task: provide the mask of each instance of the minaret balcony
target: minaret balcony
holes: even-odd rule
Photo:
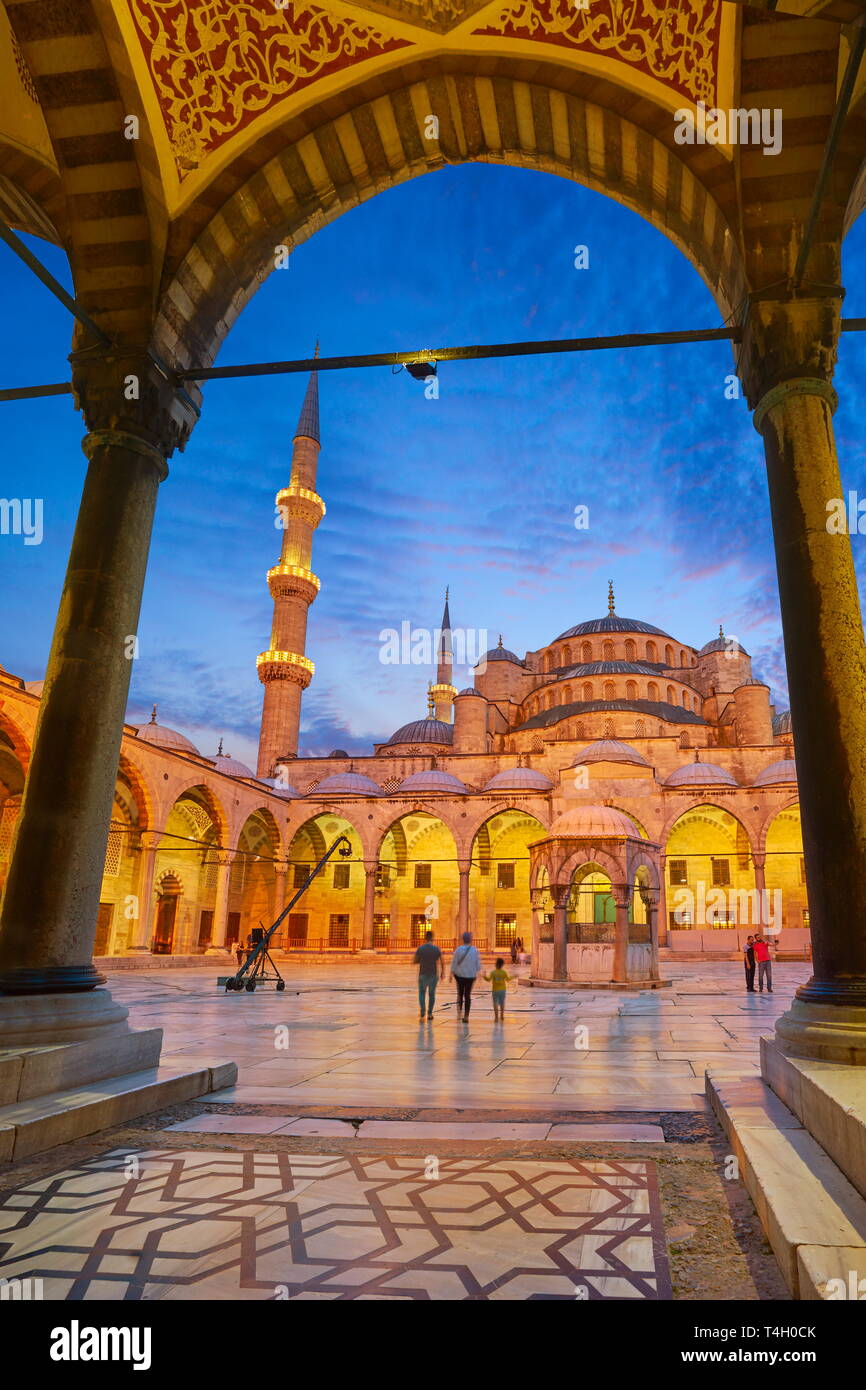
[[[288,564],[279,564],[268,571],[267,576],[270,592],[273,599],[291,596],[300,597],[306,604],[310,604],[316,597],[320,588],[320,580],[314,573],[300,566]]]
[[[264,684],[277,680],[288,681],[304,689],[309,685],[315,670],[314,663],[303,655],[285,651],[271,649],[258,655],[256,662],[259,679]]]
[[[284,526],[290,519],[302,521],[313,528],[317,527],[326,513],[326,507],[322,498],[315,491],[293,484],[277,492],[276,505],[279,510]]]
[[[442,702],[449,702],[454,700],[458,693],[456,687],[450,684],[442,683],[437,683],[430,686],[429,693],[437,703]]]

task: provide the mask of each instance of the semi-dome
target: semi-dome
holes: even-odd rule
[[[665,786],[713,785],[739,786],[736,780],[725,768],[696,760],[677,769],[666,779]]]
[[[474,696],[480,698],[485,698],[480,691],[473,687],[467,687],[458,692],[458,697],[469,696]]]
[[[623,762],[636,764],[649,767],[648,761],[640,752],[621,741],[613,739],[600,739],[590,743],[578,754],[572,766],[602,761]]]
[[[793,733],[791,715],[790,710],[785,710],[774,717],[773,724],[773,732],[776,737]]]
[[[567,837],[616,838],[629,837],[637,839],[642,838],[639,830],[630,817],[616,808],[601,805],[589,804],[571,808],[553,822],[548,833],[549,837]]]
[[[387,745],[402,744],[451,744],[453,740],[453,726],[437,719],[429,718],[410,722],[398,729],[387,741]]]
[[[140,740],[161,748],[165,750],[185,752],[200,756],[199,751],[192,742],[179,732],[168,727],[160,725],[156,720],[157,707],[153,706],[150,723],[137,726],[137,736]]]
[[[789,783],[797,783],[796,763],[792,758],[774,762],[764,769],[754,780],[753,785],[757,787]]]
[[[553,782],[542,773],[532,768],[518,767],[500,770],[485,784],[484,791],[550,791],[553,787]]]
[[[240,761],[224,754],[222,750],[222,741],[220,741],[218,751],[213,760],[217,771],[229,776],[251,778],[255,775],[249,767]]]
[[[410,774],[396,789],[397,793],[408,792],[444,792],[452,794],[468,794],[468,787],[455,776],[440,769],[429,769]]]
[[[382,788],[370,778],[364,775],[350,771],[331,775],[323,779],[308,795],[318,797],[324,795],[329,796],[333,794],[371,796],[381,796]]]

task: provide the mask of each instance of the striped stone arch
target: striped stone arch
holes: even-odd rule
[[[469,161],[516,166],[563,176],[605,194],[645,217],[682,250],[710,288],[725,318],[741,300],[745,286],[736,237],[730,221],[737,196],[730,166],[713,146],[699,150],[701,179],[691,171],[674,139],[671,116],[648,101],[596,77],[535,63],[529,71],[516,61],[485,61],[491,76],[460,69],[454,58],[428,64],[416,80],[392,75],[390,88],[358,89],[272,134],[281,146],[266,161],[261,158],[263,141],[245,153],[244,165],[258,170],[228,196],[192,242],[189,216],[201,216],[202,202],[173,229],[172,246],[190,246],[162,293],[155,331],[155,350],[179,366],[210,365],[238,314],[271,271],[275,245],[297,246],[325,224],[378,193],[423,173]],[[432,114],[439,120],[439,140],[425,139],[425,124]],[[218,201],[212,187],[206,203]]]

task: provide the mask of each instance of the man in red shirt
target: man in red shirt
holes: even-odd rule
[[[765,978],[767,982],[767,992],[772,994],[772,965],[768,945],[763,936],[758,936],[754,943],[754,953],[758,966],[758,992],[763,992]]]

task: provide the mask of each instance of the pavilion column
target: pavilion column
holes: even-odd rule
[[[469,923],[469,897],[471,861],[463,860],[458,860],[459,885],[457,921],[457,938],[459,943],[462,934],[470,930]]]
[[[57,1002],[57,996],[89,992],[104,981],[92,965],[92,950],[140,607],[158,486],[167,474],[166,458],[189,432],[191,419],[161,370],[144,353],[116,355],[73,359],[73,385],[90,430],[82,444],[89,462],[49,660],[0,921],[0,1044],[21,1032],[22,1002],[8,996],[47,996],[47,1002],[28,1005],[28,1017],[56,1018],[59,1041],[70,1013],[88,1014],[97,1030],[103,1014],[112,1028],[126,1015],[104,990],[85,1004]]]
[[[614,956],[612,979],[613,983],[626,983],[628,979],[629,908],[631,893],[627,885],[617,885],[613,890],[616,912]]]
[[[836,399],[831,383],[839,326],[839,298],[753,303],[744,336],[740,368],[765,450],[793,728],[795,741],[813,953],[813,973],[775,1029],[782,1046],[795,1054],[866,1064],[866,664],[863,628],[832,423]]]
[[[752,853],[755,889],[758,907],[758,920],[755,925],[759,934],[763,936],[767,925],[767,911],[765,865],[765,855]]]
[[[232,865],[232,855],[223,854],[216,857],[217,870],[215,900],[211,942],[205,954],[217,952],[221,954],[225,951],[230,881]]]
[[[651,947],[651,957],[650,978],[657,981],[660,977],[659,968],[658,904],[659,896],[657,892],[649,891],[643,899],[645,907]]]
[[[567,980],[567,952],[568,938],[567,907],[570,891],[570,886],[565,890],[557,891],[554,896],[553,933],[553,979]]]
[[[137,914],[134,920],[132,937],[127,947],[127,954],[144,954],[150,952],[152,917],[154,904],[153,889],[158,847],[161,836],[157,832],[145,831],[140,836],[140,856],[136,884]]]
[[[378,862],[365,861],[364,867],[365,877],[364,911],[363,920],[363,951],[373,951],[375,947],[375,896]]]
[[[666,888],[666,866],[667,856],[663,852],[659,857],[659,887],[657,905],[657,946],[667,944],[668,930]]]

